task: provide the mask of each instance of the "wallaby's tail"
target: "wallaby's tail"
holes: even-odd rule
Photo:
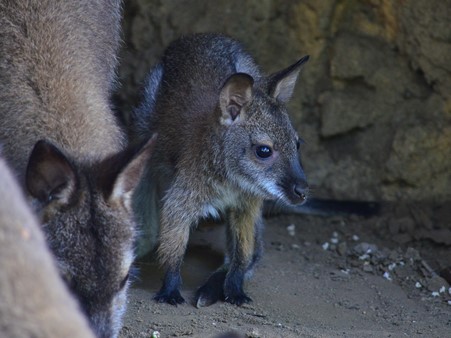
[[[379,213],[381,208],[381,204],[376,202],[347,201],[343,201],[323,199],[309,199],[305,204],[298,206],[291,206],[273,202],[274,201],[265,201],[264,208],[264,212],[265,216],[272,216],[280,214],[306,214],[326,216],[337,215],[359,215],[367,217],[375,215]]]
[[[133,207],[139,227],[139,234],[136,245],[136,250],[135,254],[138,258],[147,254],[156,248],[159,234],[160,202],[161,198],[160,185],[157,180],[153,178],[151,171],[148,165],[137,189],[134,194],[133,199]]]
[[[150,129],[152,122],[152,116],[154,112],[157,96],[163,75],[163,67],[162,63],[158,63],[152,70],[146,80],[145,83],[142,101],[139,106],[132,111],[131,116],[131,129],[133,138],[138,140],[138,142],[148,138],[153,133]]]

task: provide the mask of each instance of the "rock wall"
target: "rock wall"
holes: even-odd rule
[[[306,142],[302,149],[304,165],[316,196],[343,199],[372,200],[429,200],[436,201],[451,200],[451,0],[416,1],[412,0],[258,0],[253,1],[223,0],[210,1],[188,0],[125,0],[124,47],[120,72],[122,87],[117,99],[125,115],[139,98],[140,86],[147,72],[157,61],[166,46],[180,35],[195,32],[214,31],[226,33],[242,41],[268,73],[281,69],[308,53],[312,57],[303,71],[290,106],[291,116],[296,127]]]

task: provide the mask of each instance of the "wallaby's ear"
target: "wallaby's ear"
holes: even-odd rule
[[[75,192],[77,183],[77,177],[72,165],[63,153],[55,145],[43,140],[39,140],[35,145],[30,156],[26,172],[26,186],[30,194],[42,202],[48,202],[52,200],[57,200],[62,203],[68,203],[73,193]]]
[[[302,67],[309,59],[308,54],[302,58],[292,65],[274,74],[269,77],[269,95],[270,95],[279,101],[283,103],[287,103],[291,97],[296,83],[297,78]]]
[[[221,125],[230,125],[233,123],[243,119],[242,108],[252,100],[253,92],[253,86],[254,80],[250,75],[242,73],[236,73],[228,78],[220,92],[220,97],[221,121]]]
[[[114,181],[109,200],[113,202],[118,201],[123,202],[125,206],[131,210],[131,202],[133,193],[135,189],[140,181],[144,171],[154,149],[157,135],[155,133],[152,137],[124,167],[119,172]]]

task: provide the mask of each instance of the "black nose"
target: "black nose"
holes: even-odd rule
[[[304,184],[295,184],[294,183],[293,188],[294,195],[298,197],[299,198],[299,202],[305,202],[305,201],[307,198],[309,187]]]

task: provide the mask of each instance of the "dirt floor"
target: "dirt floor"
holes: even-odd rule
[[[203,227],[193,233],[191,245],[183,267],[183,294],[188,303],[177,307],[156,303],[151,299],[160,286],[162,273],[155,264],[147,260],[137,263],[141,274],[129,293],[129,302],[121,337],[215,337],[226,332],[236,332],[239,337],[451,337],[451,259],[451,207],[411,206],[385,206],[378,216],[367,218],[352,216],[325,217],[300,215],[282,215],[268,219],[265,237],[265,255],[255,271],[253,278],[246,283],[245,290],[254,299],[252,303],[239,307],[224,303],[218,303],[206,308],[196,309],[192,303],[194,291],[221,262],[222,228],[217,226]]]

